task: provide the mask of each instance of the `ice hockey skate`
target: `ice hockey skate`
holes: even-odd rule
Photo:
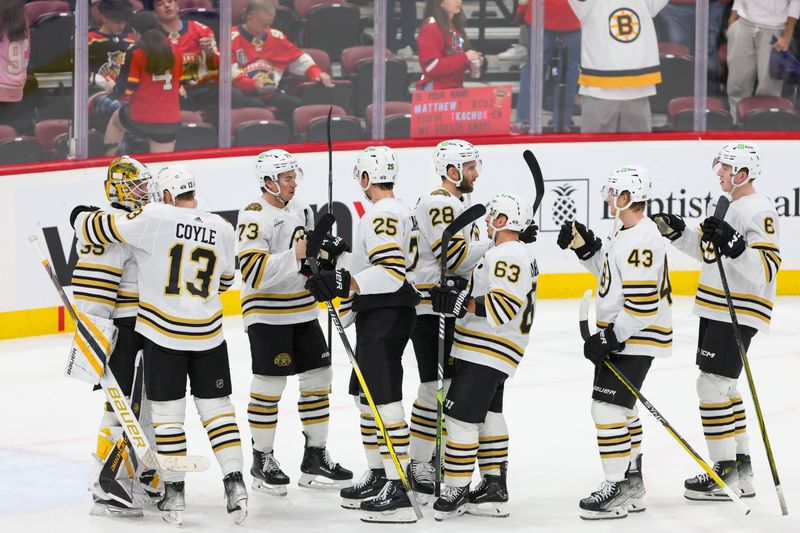
[[[730,499],[725,493],[707,473],[702,474],[686,480],[684,484],[686,490],[684,494],[685,498],[692,500],[707,501],[730,501]],[[720,461],[713,465],[714,472],[722,479],[725,484],[730,486],[734,490],[738,490],[738,475],[737,466],[735,461]]]
[[[581,500],[579,505],[580,509],[580,517],[585,520],[618,519],[627,517],[628,513],[626,505],[628,497],[629,487],[628,480],[624,480],[619,482],[614,482],[604,481],[597,490],[591,493],[591,495]]]
[[[492,517],[506,517],[510,515],[508,501],[509,497],[506,484],[507,470],[508,463],[504,462],[501,466],[501,473],[499,476],[493,475],[485,475],[477,487],[469,493],[469,500],[466,508],[466,512],[472,515]]]
[[[290,482],[289,478],[281,469],[279,464],[274,457],[273,451],[266,453],[253,449],[253,465],[250,472],[253,477],[252,488],[257,491],[277,496],[285,496],[287,492],[287,486]]]
[[[737,468],[739,493],[740,497],[745,498],[755,497],[755,490],[753,484],[753,475],[751,459],[749,455],[741,454],[737,454],[736,462]]]
[[[429,462],[414,461],[412,458],[407,469],[407,476],[418,503],[423,506],[428,504],[435,492],[434,485],[434,466]]]
[[[348,487],[344,488],[340,491],[341,501],[341,507],[347,509],[359,509],[361,502],[367,499],[376,497],[387,482],[387,479],[383,468],[367,470],[359,481]]]
[[[352,485],[353,472],[333,462],[326,447],[314,447],[306,446],[300,468],[302,473],[297,485],[301,487],[324,490],[340,489]]]
[[[635,469],[629,466],[626,476],[629,482],[629,497],[626,506],[629,513],[643,512],[646,508],[643,499],[646,493],[643,481],[641,468],[642,462],[642,454],[637,457]]]
[[[161,512],[162,519],[168,523],[179,526],[183,523],[182,514],[185,508],[184,482],[166,482],[164,485],[164,495],[157,505],[158,508]]]
[[[233,472],[224,477],[223,481],[225,493],[227,512],[233,516],[236,523],[241,524],[246,518],[248,513],[247,506],[248,496],[241,472]]]
[[[112,499],[101,499],[94,496],[92,507],[90,511],[90,515],[95,516],[106,516],[116,518],[140,518],[144,516],[142,508],[138,506],[129,507]]]
[[[445,485],[442,491],[442,495],[435,501],[433,507],[435,511],[434,517],[436,521],[441,521],[459,516],[466,512],[469,498],[469,486],[457,487]]]
[[[361,521],[366,522],[395,523],[413,523],[417,521],[411,502],[400,480],[388,480],[376,497],[361,502],[360,509],[362,513]]]

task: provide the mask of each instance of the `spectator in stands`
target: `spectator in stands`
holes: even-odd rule
[[[23,90],[25,86],[27,77],[27,68],[30,56],[30,42],[24,14],[24,0],[3,0],[0,4],[0,124],[12,125],[16,128],[25,118],[23,99]]]
[[[563,96],[557,86],[553,101],[553,115],[551,123],[556,131],[569,131],[578,88],[578,78],[581,42],[580,24],[569,5],[568,0],[545,0],[544,7],[543,63],[546,72],[551,58],[557,51],[556,47],[559,40],[563,43],[563,50],[566,55],[565,80],[566,85]],[[530,63],[528,62],[522,67],[517,112],[517,121],[516,129],[528,131],[530,116]],[[532,11],[533,1],[525,5],[524,20],[529,33],[532,19]],[[526,55],[530,55],[528,39]]]
[[[298,48],[281,32],[271,27],[275,17],[275,7],[271,0],[253,0],[248,4],[243,17],[243,23],[232,29],[233,81],[234,90],[232,100],[234,108],[272,106],[276,108],[276,116],[287,123],[291,123],[292,112],[302,103],[299,98],[285,93],[280,87],[280,83],[286,71],[299,76],[304,76],[311,81],[317,81],[327,87],[334,86],[330,76],[319,68],[310,56]]]
[[[525,23],[525,15],[529,4],[529,0],[518,0],[517,7],[512,20],[515,24],[519,26],[519,41],[516,43],[512,43],[508,49],[496,55],[500,61],[512,61],[518,63],[527,62],[529,45],[530,25]]]
[[[387,27],[387,48],[396,53],[397,56],[407,60],[413,57],[416,44],[415,33],[417,25],[416,10],[416,0],[387,0],[387,12],[388,16]],[[395,9],[396,3],[400,3],[400,26],[401,38],[397,40],[397,23]]]
[[[753,95],[754,85],[757,79],[756,94],[760,96],[780,96],[783,82],[769,76],[769,60],[770,50],[784,51],[789,48],[797,21],[800,16],[800,0],[735,0],[727,28],[728,47],[727,58],[729,72],[727,82],[727,90],[732,115],[737,119],[737,106],[740,100]]]
[[[433,90],[463,87],[465,72],[469,70],[471,60],[483,61],[482,53],[472,49],[465,31],[466,18],[462,10],[462,0],[427,0],[423,17],[423,23],[420,29],[417,41],[420,65],[422,70],[422,76],[417,85],[417,90]]]
[[[119,76],[114,93],[123,95],[129,101],[114,114],[107,128],[104,141],[108,149],[107,156],[116,155],[125,151],[117,152],[126,130],[149,141],[150,152],[169,152],[173,150],[180,125],[179,95],[182,64],[177,58],[177,50],[164,39],[155,15],[148,11],[141,11],[132,16],[131,23],[135,44],[128,62],[122,72],[127,76]]]
[[[695,39],[696,0],[669,0],[668,4],[659,12],[659,17],[664,23],[665,34],[661,40],[686,46],[689,50],[690,54],[694,56]],[[726,7],[732,0],[709,0],[708,35],[708,94],[715,96],[719,94],[719,40]]]
[[[579,84],[582,97],[581,132],[649,132],[653,129],[649,97],[657,93],[655,85],[661,82],[660,65],[657,40],[653,19],[669,0],[597,0],[590,2],[579,0],[569,0],[570,5],[581,23],[581,58]]]
[[[88,34],[88,45],[90,81],[90,93],[102,92],[109,93],[113,90],[114,85],[122,66],[125,62],[127,50],[133,45],[134,41],[132,34],[128,30],[128,25],[133,12],[133,8],[129,0],[99,0],[98,10],[100,14],[101,24],[100,28],[90,30]],[[113,114],[121,105],[119,100],[106,94],[95,98],[90,118],[99,125],[105,127]]]
[[[181,108],[189,110],[201,110],[207,112],[209,120],[214,122],[218,109],[218,85],[219,53],[213,31],[208,27],[194,20],[183,21],[179,17],[179,0],[150,0],[152,7],[164,34],[177,51],[177,57],[181,58],[183,71],[181,82],[185,95],[181,102]]]

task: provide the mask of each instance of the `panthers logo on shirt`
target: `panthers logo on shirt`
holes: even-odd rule
[[[628,8],[621,8],[612,12],[609,18],[609,31],[612,38],[619,42],[628,43],[636,40],[640,34],[641,30],[641,26],[639,16],[636,12]]]

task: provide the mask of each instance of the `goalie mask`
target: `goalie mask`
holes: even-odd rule
[[[368,179],[367,187],[361,187],[365,192],[372,184],[391,183],[396,183],[399,170],[399,164],[392,149],[386,146],[369,146],[359,156],[354,168],[354,179],[360,183],[363,173],[367,173]]]
[[[623,166],[618,169],[607,178],[606,183],[601,190],[601,194],[605,201],[611,193],[614,201],[614,205],[619,212],[626,209],[634,203],[646,201],[650,199],[651,195],[651,177],[647,169],[641,166]],[[623,206],[618,206],[618,199],[623,192],[629,192],[629,200],[627,204]]]
[[[435,170],[438,176],[449,181],[457,186],[461,185],[463,178],[463,173],[464,165],[472,161],[476,161],[477,166],[476,170],[479,175],[482,168],[482,164],[479,153],[476,147],[467,141],[455,139],[440,142],[435,148],[434,157]],[[449,166],[454,166],[458,174],[458,180],[452,180],[448,175],[447,171]]]
[[[113,160],[109,165],[106,179],[104,183],[106,196],[111,204],[118,204],[129,210],[133,210],[146,204],[149,200],[149,189],[152,179],[151,175],[147,167],[135,159],[128,156],[122,156]]]

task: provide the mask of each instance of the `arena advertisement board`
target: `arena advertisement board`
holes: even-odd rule
[[[546,194],[536,218],[540,231],[536,247],[541,276],[541,296],[578,296],[585,284],[573,287],[570,275],[584,272],[572,253],[560,250],[555,243],[559,225],[572,217],[585,222],[599,235],[607,235],[613,223],[599,191],[607,175],[618,166],[636,164],[647,166],[653,176],[652,210],[680,214],[690,225],[700,223],[710,202],[720,194],[719,183],[710,165],[722,143],[718,141],[644,141],[640,142],[610,142],[495,145],[480,146],[483,170],[469,202],[487,202],[497,192],[514,192],[533,199],[534,187],[521,153],[528,147],[536,154],[545,176]],[[0,314],[11,311],[52,308],[60,303],[27,239],[35,233],[45,245],[62,283],[68,285],[76,258],[69,218],[70,211],[77,204],[104,205],[103,181],[106,169],[101,167],[4,177],[0,181],[0,217],[6,229],[0,238],[2,257],[0,272]],[[795,141],[761,141],[762,175],[756,189],[773,199],[779,215],[782,265],[779,292],[798,293],[798,284],[793,272],[800,269],[800,181],[793,160]],[[252,170],[253,156],[183,161],[197,176],[199,208],[217,212],[234,223],[239,210],[259,194]],[[353,177],[353,167],[358,151],[335,151],[334,156],[334,212],[338,221],[338,233],[351,240],[357,220],[370,206]],[[440,183],[433,174],[432,147],[399,148],[400,175],[396,194],[412,208],[420,195]],[[327,210],[327,153],[298,153],[304,173],[298,195],[318,213]],[[673,248],[669,261],[673,275],[700,269],[698,264]],[[151,169],[155,174],[165,163],[151,163]]]

